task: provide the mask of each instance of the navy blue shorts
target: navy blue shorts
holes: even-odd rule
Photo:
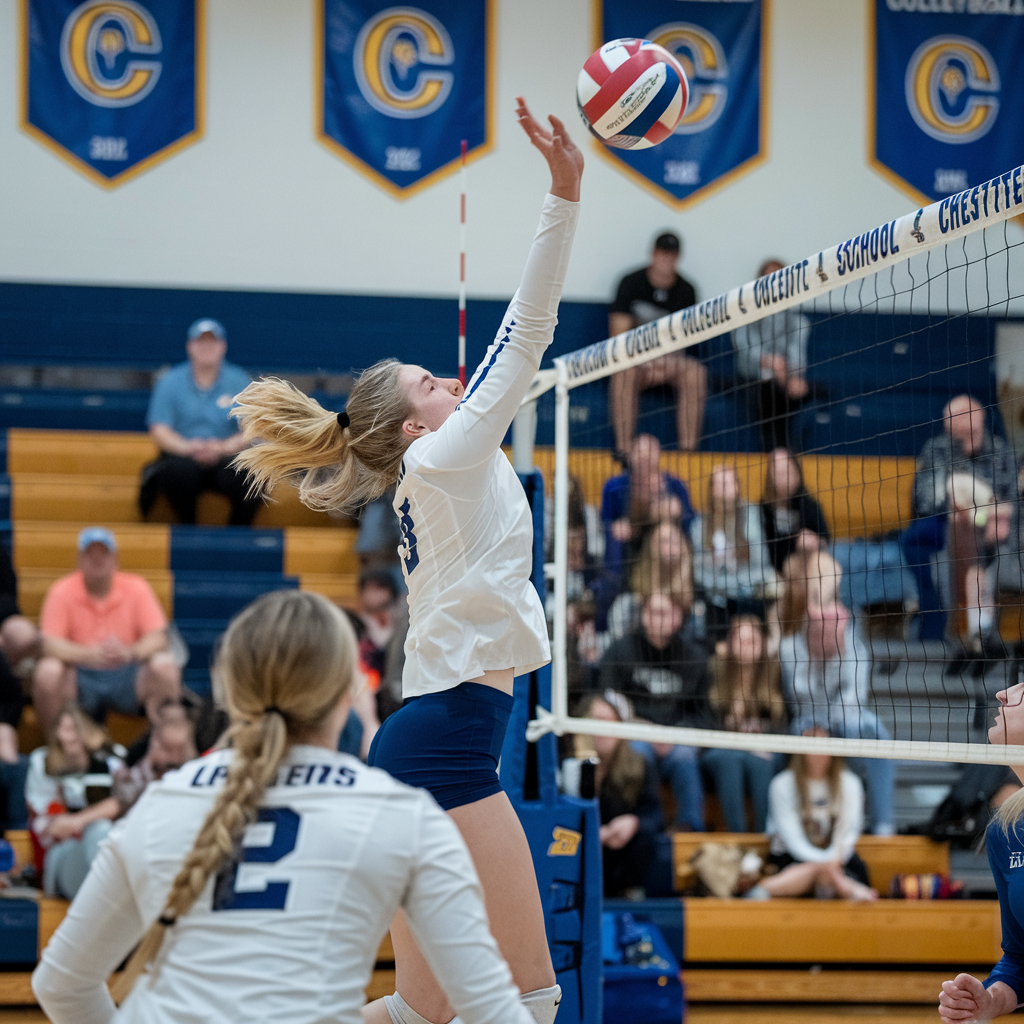
[[[512,696],[485,684],[465,682],[451,689],[410,699],[396,712],[386,719],[375,736],[368,755],[368,764],[384,770],[403,783],[428,790],[444,811],[477,801],[502,791],[496,770],[513,704]]]

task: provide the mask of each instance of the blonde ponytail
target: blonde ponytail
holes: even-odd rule
[[[1005,836],[1009,837],[1011,830],[1015,831],[1018,824],[1024,815],[1024,788],[1018,790],[1006,799],[998,808],[995,815]]]
[[[411,410],[399,377],[402,363],[390,358],[374,365],[360,375],[346,405],[349,426],[342,428],[336,416],[288,382],[273,377],[254,382],[238,395],[233,413],[246,440],[253,445],[236,456],[233,464],[249,473],[253,492],[266,493],[283,480],[297,484],[302,503],[318,511],[349,513],[376,497],[397,481],[401,461],[410,438],[401,429]]]
[[[234,751],[226,779],[174,881],[159,919],[151,926],[111,991],[116,1003],[123,1001],[144,969],[156,959],[168,930],[191,909],[211,878],[232,858],[238,856],[245,827],[255,820],[258,806],[288,753],[289,743],[320,726],[350,689],[356,674],[356,637],[347,617],[333,604],[321,595],[291,590],[265,594],[235,617],[225,634],[214,670],[233,724],[226,736]]]

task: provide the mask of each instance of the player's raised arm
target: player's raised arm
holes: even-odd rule
[[[495,339],[470,382],[457,411],[444,423],[433,443],[428,463],[438,467],[461,469],[470,467],[493,455],[503,439],[552,340],[578,216],[583,157],[559,119],[551,115],[549,129],[535,119],[521,96],[516,109],[521,127],[548,164],[552,182],[519,287],[510,304]]]

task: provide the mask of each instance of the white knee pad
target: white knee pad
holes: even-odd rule
[[[410,1007],[399,993],[395,991],[394,995],[387,995],[383,997],[386,1008],[393,1024],[433,1024]]]
[[[537,1024],[554,1024],[562,993],[558,984],[551,987],[532,991],[521,996],[521,1002],[530,1013]]]

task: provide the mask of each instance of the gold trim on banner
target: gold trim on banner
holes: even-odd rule
[[[876,142],[877,66],[877,27],[876,4],[885,0],[867,0],[867,105],[865,122],[867,129],[867,163],[872,169],[892,185],[923,207],[932,204],[935,200],[920,191],[897,173],[878,159],[875,146]]]
[[[682,199],[677,199],[673,194],[631,167],[615,155],[612,149],[602,143],[589,132],[593,147],[599,155],[636,184],[679,212],[706,199],[769,160],[769,119],[768,84],[770,77],[770,0],[761,0],[761,51],[760,58],[759,137],[757,153]],[[603,45],[603,0],[592,0],[594,42],[593,51]]]
[[[99,173],[90,165],[28,120],[29,82],[29,0],[20,0],[21,22],[20,127],[25,133],[50,150],[62,161],[94,183],[109,190],[116,188],[150,169],[203,138],[205,134],[206,40],[205,26],[206,0],[194,0],[195,26],[194,129],[129,168],[110,178]]]
[[[461,154],[417,181],[405,187],[399,187],[326,133],[324,129],[325,31],[325,0],[312,0],[315,10],[313,78],[314,92],[314,137],[327,149],[362,176],[394,198],[404,200],[428,188],[459,170],[461,166]],[[493,151],[496,137],[495,124],[497,45],[497,0],[485,0],[486,38],[485,69],[485,141],[478,146],[468,149],[465,163],[471,163]]]

